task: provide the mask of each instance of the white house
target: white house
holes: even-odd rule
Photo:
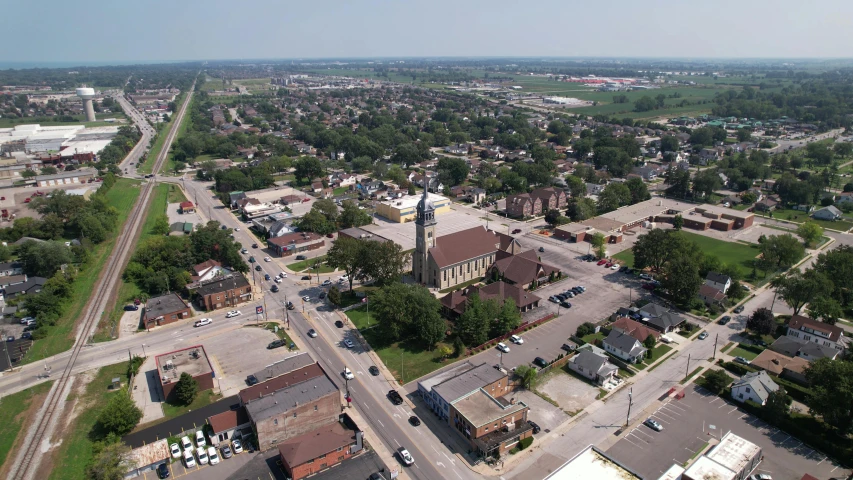
[[[853,192],[846,192],[839,194],[836,199],[836,204],[849,203],[847,202],[853,203]]]
[[[705,280],[705,284],[720,291],[725,294],[731,285],[732,280],[729,276],[725,275],[715,272],[708,272]]]
[[[199,282],[210,280],[218,276],[224,276],[232,273],[229,269],[222,267],[218,261],[212,260],[207,261],[194,266],[193,268],[195,275],[193,278],[194,281]]]
[[[631,336],[618,331],[614,329],[602,343],[604,347],[605,351],[629,363],[638,363],[642,361],[647,350],[640,342]]]
[[[841,351],[845,349],[847,345],[847,339],[844,335],[844,331],[839,327],[806,317],[799,315],[793,315],[788,324],[787,336],[801,343],[805,343],[812,342],[825,347],[829,347]]]
[[[743,403],[749,400],[761,405],[765,404],[770,394],[780,388],[769,376],[765,370],[760,371],[747,373],[732,385],[732,398]]]
[[[834,221],[839,220],[842,216],[842,212],[836,207],[831,205],[815,211],[812,215],[815,219]]]
[[[609,363],[606,355],[596,353],[590,350],[583,350],[570,361],[569,368],[599,385],[602,385],[613,378],[618,371],[618,367]]]

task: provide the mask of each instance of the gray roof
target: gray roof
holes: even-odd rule
[[[6,296],[14,296],[20,293],[28,291],[34,287],[38,286],[39,287],[44,285],[47,279],[43,277],[29,277],[26,282],[21,283],[9,286],[4,289]]]
[[[812,342],[807,342],[799,345],[798,356],[803,356],[804,354],[810,357],[817,358],[835,358],[840,353],[839,350]]]
[[[433,390],[447,402],[451,403],[468,394],[497,381],[506,376],[498,370],[487,364],[483,363],[435,386]]]
[[[648,319],[644,319],[644,322],[663,331],[668,328],[674,327],[682,323],[686,320],[677,314],[669,311],[667,308],[655,303],[650,303],[640,309],[641,315],[644,311],[648,315]]]
[[[819,212],[826,211],[836,216],[841,216],[842,212],[836,207],[832,205],[828,206],[820,209],[813,213],[816,214]]]
[[[21,269],[23,266],[21,262],[13,261],[15,262],[8,262],[0,263],[0,271],[19,269]]]
[[[724,284],[731,280],[729,276],[725,275],[715,272],[711,272],[709,271],[706,276],[706,280],[710,280],[716,283],[720,283]]]
[[[152,298],[147,301],[145,305],[145,312],[146,318],[154,319],[162,315],[164,316],[175,312],[183,310],[188,308],[187,304],[175,293],[172,293]]]
[[[732,389],[739,386],[749,386],[762,401],[766,401],[769,394],[779,389],[779,387],[768,375],[766,371],[762,370],[757,372],[751,372],[744,375],[732,385]]]
[[[639,341],[629,335],[625,334],[614,329],[604,340],[603,342],[608,344],[620,351],[624,352],[630,356],[637,356],[642,354],[645,349]]]
[[[589,350],[582,350],[577,356],[572,359],[572,363],[579,367],[582,367],[585,371],[598,372],[602,366],[607,363],[607,357],[595,353]]]
[[[301,352],[274,363],[253,374],[259,382],[263,382],[267,380],[296,370],[315,363],[312,357],[306,352]]]
[[[247,403],[245,407],[253,422],[258,422],[271,417],[285,413],[298,405],[303,405],[317,400],[331,394],[338,394],[338,388],[325,374],[300,383],[275,391],[272,395],[267,395]]]
[[[418,382],[420,388],[428,392],[432,391],[433,387],[459,375],[464,372],[473,368],[475,366],[469,361],[464,361],[446,370]]]
[[[197,291],[199,295],[205,296],[213,293],[224,292],[232,289],[245,287],[249,286],[248,281],[244,275],[237,273],[230,276],[222,277],[218,277],[215,279],[204,283]]]
[[[796,355],[802,345],[802,343],[789,336],[781,336],[772,343],[769,348],[778,353],[791,357],[797,356]]]

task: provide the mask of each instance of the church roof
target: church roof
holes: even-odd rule
[[[437,237],[436,246],[429,249],[429,253],[439,268],[443,268],[495,252],[499,249],[501,240],[492,230],[487,230],[482,226],[478,226],[450,234]]]

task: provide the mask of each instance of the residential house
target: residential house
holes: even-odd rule
[[[542,202],[540,198],[534,197],[527,193],[524,194],[510,195],[506,198],[506,204],[505,211],[510,216],[518,218],[525,218],[541,214],[542,210]]]
[[[339,421],[324,425],[306,433],[288,439],[277,445],[281,460],[281,465],[287,478],[294,480],[300,480],[337,465],[363,450],[363,433],[346,413],[340,415]]]
[[[641,322],[664,334],[668,333],[676,329],[685,322],[685,319],[676,313],[672,312],[667,308],[655,303],[649,303],[641,308],[638,313],[641,315]]]
[[[236,209],[239,207],[238,202],[243,199],[247,198],[246,194],[242,191],[229,192],[229,201],[232,209]]]
[[[726,298],[726,295],[721,291],[706,284],[700,286],[696,296],[708,305],[722,305]]]
[[[612,330],[608,336],[602,341],[605,351],[629,363],[640,363],[644,358],[647,350],[640,341],[631,336],[616,330]]]
[[[840,327],[799,315],[793,315],[788,324],[787,336],[802,343],[812,343],[842,351],[847,347],[848,340],[844,335],[844,331]]]
[[[809,363],[805,358],[798,356],[791,357],[777,352],[768,348],[763,351],[755,358],[751,361],[750,365],[762,369],[772,376],[776,376],[788,379],[802,385],[809,385],[804,372]],[[833,350],[837,355],[840,352]],[[786,337],[779,337],[783,339]]]
[[[166,294],[151,298],[146,301],[142,318],[142,326],[146,328],[163,325],[175,322],[181,319],[191,318],[192,314],[192,309],[175,293],[168,293]]]
[[[703,148],[698,154],[691,157],[691,161],[692,160],[697,164],[702,166],[706,166],[710,163],[718,160],[721,158],[720,151],[715,148]]]
[[[822,358],[829,358],[831,361],[837,359],[842,353],[842,351],[828,346],[822,345],[812,342],[805,343],[793,336],[782,336],[777,339],[770,345],[769,349],[789,357],[794,357],[801,358],[810,362]]]
[[[616,319],[616,321],[611,324],[611,329],[631,336],[640,342],[644,342],[650,334],[656,340],[660,339],[661,333],[627,316],[621,316]]]
[[[658,178],[658,173],[657,169],[649,166],[644,166],[640,167],[634,167],[631,173],[638,176],[646,181],[652,181]]]
[[[23,263],[15,261],[13,262],[6,262],[0,263],[0,277],[6,276],[19,275],[23,274]]]
[[[456,145],[444,147],[444,152],[449,154],[456,155],[464,155],[468,153],[468,146],[463,144],[458,144]]]
[[[232,273],[228,268],[222,267],[221,263],[215,260],[209,260],[192,267],[193,271],[191,278],[193,282],[203,282],[211,280],[217,277],[229,275]]]
[[[27,275],[9,275],[0,277],[0,289],[5,289],[11,285],[24,284],[27,280]]]
[[[744,375],[738,380],[734,382],[731,388],[731,395],[734,400],[744,403],[747,401],[751,401],[763,406],[771,393],[777,391],[779,387],[769,376],[766,371],[761,370],[757,372],[751,372]]]
[[[820,220],[835,221],[840,220],[842,216],[842,212],[838,208],[832,205],[825,207],[821,208],[812,213],[812,217]]]
[[[561,210],[567,206],[567,196],[564,190],[552,187],[545,188],[540,188],[533,190],[530,194],[531,197],[540,199],[541,210],[543,213],[553,209]]]
[[[229,443],[230,441],[244,437],[252,434],[251,421],[245,407],[242,405],[235,409],[229,409],[217,414],[208,417],[208,423],[211,429],[208,435],[211,444],[217,446],[223,442]]]
[[[718,172],[718,176],[720,179],[723,187],[729,186],[728,185],[729,180],[728,178],[725,174],[720,172],[719,174]]]
[[[602,385],[612,380],[618,372],[618,367],[609,363],[606,355],[598,354],[590,350],[583,350],[573,357],[569,363],[569,368],[579,374],[587,378],[597,384]]]
[[[289,234],[294,232],[292,225],[287,223],[283,221],[276,221],[270,226],[268,230],[269,238],[273,238],[280,237],[284,235]]]
[[[464,199],[476,204],[478,204],[484,200],[486,196],[485,190],[477,187],[463,186],[455,186],[450,189],[451,196],[457,199]]]
[[[755,211],[767,212],[771,211],[777,207],[779,203],[779,199],[768,196],[755,203],[753,207]]]
[[[6,301],[21,295],[39,293],[47,280],[45,277],[30,277],[22,283],[10,285],[4,288],[3,291]]]
[[[707,276],[706,274],[705,284],[718,290],[725,294],[728,290],[731,285],[732,281],[731,277],[715,272],[708,272]]]
[[[252,297],[252,290],[246,277],[240,273],[232,273],[231,275],[215,278],[206,282],[200,282],[200,285],[196,292],[199,307],[207,311],[217,310],[216,309],[235,306],[251,301]]]
[[[586,183],[586,187],[587,195],[591,196],[594,195],[598,195],[605,189],[606,185],[594,183]]]
[[[837,196],[836,203],[836,204],[853,203],[853,192],[843,192]]]
[[[378,180],[368,180],[370,179],[357,184],[357,189],[363,194],[367,196],[373,195],[382,190],[386,189],[384,183]]]

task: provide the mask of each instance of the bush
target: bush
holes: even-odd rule
[[[578,326],[576,333],[576,337],[583,337],[587,335],[595,333],[595,326],[589,322],[585,322]]]
[[[139,372],[139,370],[144,362],[146,357],[142,357],[134,355],[131,361],[128,366],[128,377],[136,376]]]
[[[698,326],[692,323],[686,322],[680,328],[686,332],[690,332],[694,331],[697,327]]]
[[[532,436],[519,440],[518,447],[521,451],[525,449],[531,445],[534,439]]]
[[[722,366],[727,370],[737,375],[741,376],[745,374],[754,371],[746,367],[746,366],[732,362],[725,362]]]

